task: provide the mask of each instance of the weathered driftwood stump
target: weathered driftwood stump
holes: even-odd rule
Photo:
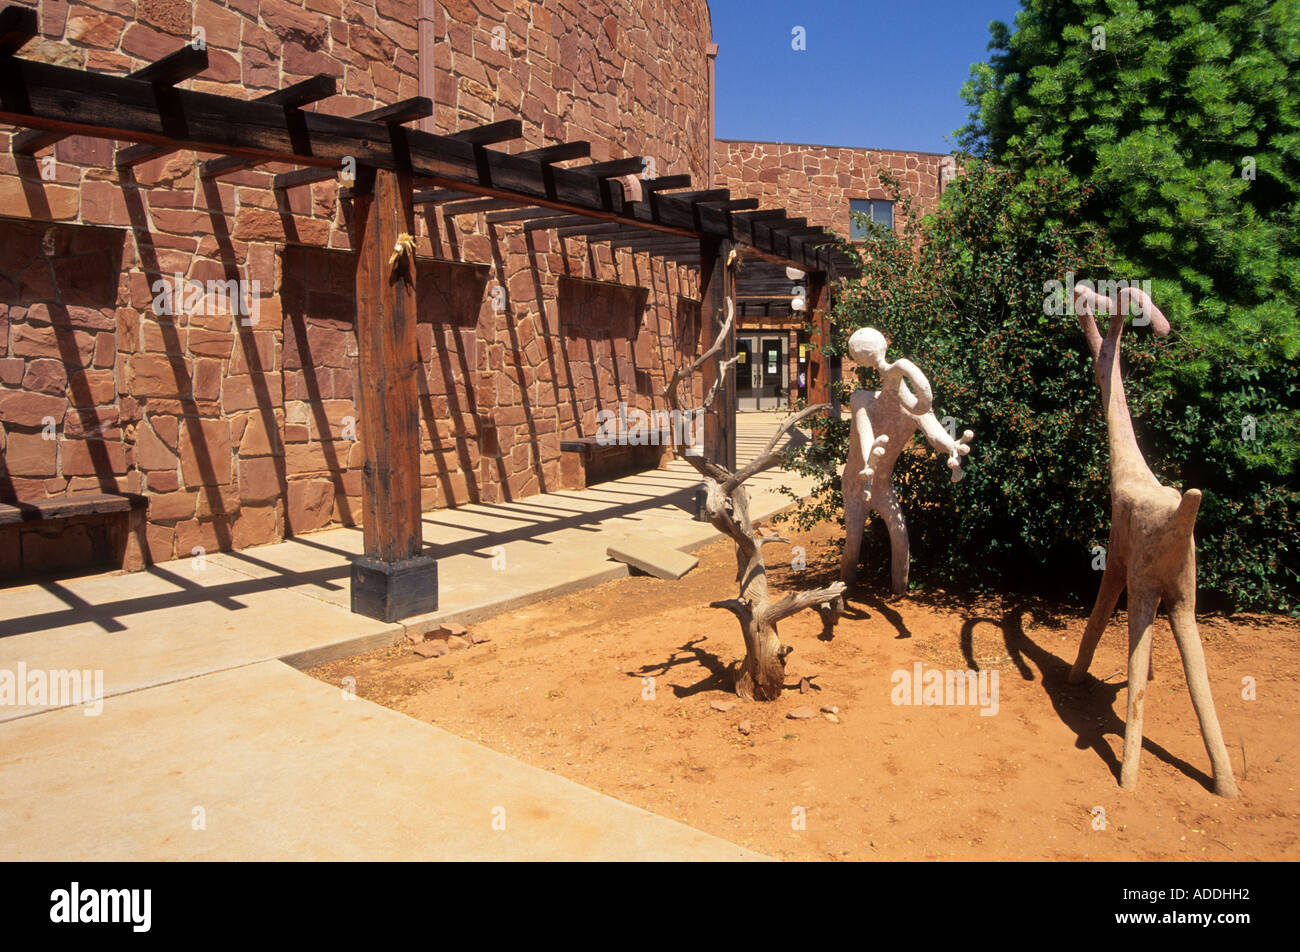
[[[1101,391],[1109,438],[1112,506],[1112,524],[1101,586],[1069,678],[1073,684],[1082,681],[1119,596],[1127,587],[1129,636],[1128,695],[1121,787],[1132,790],[1137,786],[1142,739],[1143,706],[1150,672],[1154,615],[1162,601],[1166,605],[1204,742],[1212,764],[1215,793],[1235,798],[1237,789],[1212,699],[1204,655],[1195,618],[1196,574],[1193,528],[1202,496],[1199,490],[1178,491],[1161,485],[1146,465],[1135,438],[1120,370],[1120,338],[1131,303],[1136,301],[1159,337],[1169,333],[1169,323],[1142,290],[1126,288],[1119,293],[1117,305],[1081,283],[1075,290],[1077,314],[1094,361],[1095,376]],[[1111,315],[1108,333],[1103,340],[1093,317],[1094,311]]]
[[[779,536],[758,536],[751,524],[745,480],[780,464],[783,455],[777,448],[786,434],[803,418],[828,408],[825,404],[808,407],[784,421],[759,456],[734,472],[702,456],[685,456],[704,478],[706,514],[715,528],[735,541],[739,597],[711,603],[710,607],[731,611],[739,621],[746,648],[746,655],[735,671],[735,692],[742,698],[767,701],[778,699],[784,686],[785,660],[793,647],[780,644],[777,622],[809,607],[817,607],[827,629],[832,628],[843,609],[842,595],[845,586],[839,581],[825,588],[790,594],[773,604],[767,582],[762,548],[765,544],[790,541]],[[674,410],[682,412],[677,385],[711,358],[720,353],[734,321],[734,302],[728,297],[726,321],[712,347],[686,367],[676,368],[663,393]],[[726,375],[734,364],[734,358],[720,362],[717,379],[703,401],[705,410],[712,404]]]
[[[841,565],[841,578],[847,585],[856,582],[861,544],[869,511],[877,511],[885,523],[891,542],[891,590],[898,595],[907,591],[910,562],[910,550],[906,521],[892,483],[893,466],[918,428],[935,449],[947,455],[953,483],[962,479],[961,458],[969,453],[973,433],[967,429],[959,439],[950,436],[933,413],[932,387],[923,372],[907,359],[887,362],[885,337],[873,328],[861,328],[850,337],[849,350],[856,363],[877,369],[882,383],[881,391],[855,390],[850,399],[851,427],[848,454],[841,479],[845,518],[846,536]]]

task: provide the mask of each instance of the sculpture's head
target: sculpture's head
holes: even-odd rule
[[[860,365],[879,368],[885,363],[887,344],[885,337],[877,329],[867,327],[857,330],[850,336],[848,345],[851,356]]]

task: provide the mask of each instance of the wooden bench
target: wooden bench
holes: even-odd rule
[[[144,565],[143,531],[148,500],[141,494],[87,492],[33,501],[0,502],[0,579],[85,569],[121,568],[138,569]]]
[[[560,441],[561,457],[562,489],[583,489],[590,485],[649,470],[659,468],[667,447],[656,445],[634,445],[615,443],[601,443],[597,437],[576,437]]]

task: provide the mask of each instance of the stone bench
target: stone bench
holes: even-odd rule
[[[0,502],[0,581],[22,576],[40,575],[84,569],[98,570],[117,568],[138,569],[144,566],[143,533],[148,499],[140,494],[86,492],[32,501]]]
[[[594,484],[658,468],[668,447],[652,445],[631,445],[616,443],[602,443],[595,437],[575,437],[560,442],[562,489],[583,489]]]

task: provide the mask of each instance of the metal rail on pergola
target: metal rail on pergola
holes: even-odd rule
[[[9,6],[0,11],[0,122],[22,127],[10,140],[15,155],[32,156],[67,136],[79,135],[133,143],[116,151],[113,164],[122,171],[179,150],[215,155],[200,164],[201,177],[211,180],[259,165],[282,162],[298,168],[273,176],[272,188],[282,190],[338,179],[341,169],[355,165],[355,181],[340,194],[354,201],[354,246],[357,252],[356,319],[360,369],[360,431],[365,449],[362,514],[366,553],[353,562],[352,610],[391,620],[430,610],[437,604],[436,562],[422,551],[420,508],[415,273],[392,263],[402,234],[415,234],[414,208],[434,205],[445,217],[484,213],[489,226],[519,225],[526,232],[545,230],[698,268],[706,326],[720,328],[733,279],[727,256],[736,244],[773,265],[798,268],[825,286],[825,274],[850,265],[827,232],[779,209],[759,210],[754,199],[733,199],[726,189],[693,190],[686,174],[639,180],[641,200],[631,201],[616,178],[643,175],[646,161],[638,157],[564,167],[558,163],[590,157],[589,142],[565,142],[513,154],[489,147],[522,138],[522,121],[510,119],[442,135],[406,128],[406,124],[432,115],[432,101],[420,96],[346,118],[306,109],[338,92],[335,79],[322,74],[251,100],[177,88],[208,67],[207,51],[189,45],[124,77],[25,60],[16,55],[39,32],[35,9]],[[711,451],[725,464],[734,467],[734,426],[724,416]]]

